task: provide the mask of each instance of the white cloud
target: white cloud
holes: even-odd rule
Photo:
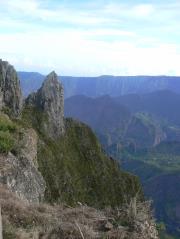
[[[153,14],[155,10],[153,5],[149,4],[139,4],[141,5],[137,5],[130,10],[130,11],[133,16],[140,17],[148,17]]]
[[[0,0],[1,7],[0,14],[2,17],[0,19],[0,56],[15,65],[18,69],[25,70],[35,70],[47,73],[53,69],[57,70],[58,74],[87,75],[92,75],[111,74],[120,75],[149,74],[153,75],[158,74],[171,74],[180,75],[180,44],[175,38],[175,34],[178,34],[178,27],[180,27],[180,20],[177,14],[177,5],[169,4],[128,4],[128,2],[123,4],[109,4],[105,5],[93,2],[88,10],[85,3],[83,8],[74,8],[72,5],[68,6],[60,1],[56,8],[47,8],[46,3],[51,1],[29,0]],[[168,33],[166,40],[162,33]],[[174,36],[173,41],[167,39]]]
[[[2,6],[6,6],[7,7],[9,11],[21,11],[22,14],[27,13],[33,13],[33,12],[38,10],[39,6],[39,1],[35,0],[26,0],[28,1],[20,0],[8,0],[4,1],[2,0]]]
[[[155,6],[151,4],[140,4],[130,5],[127,3],[110,3],[112,4],[107,4],[104,8],[104,12],[108,14],[111,14],[115,16],[115,15],[120,17],[127,17],[131,19],[134,18],[146,18],[153,14],[155,11]]]
[[[99,28],[95,30],[90,30],[85,32],[86,37],[87,36],[91,36],[89,37],[94,36],[125,36],[132,37],[136,36],[136,33],[131,31],[120,30],[116,29],[105,28],[103,29]]]
[[[103,74],[126,75],[148,74],[152,75],[161,74],[171,74],[180,75],[180,47],[176,45],[170,44],[159,45],[147,48],[143,48],[131,42],[123,41],[110,42],[98,41],[86,39],[82,31],[67,31],[55,32],[51,31],[46,33],[39,33],[35,35],[31,33],[25,34],[1,35],[0,42],[0,52],[2,57],[6,60],[10,60],[18,69],[25,70],[39,70],[46,73],[54,69],[61,75],[99,75]]]

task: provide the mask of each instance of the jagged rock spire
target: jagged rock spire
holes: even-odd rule
[[[19,78],[18,80],[17,74],[13,66],[11,65],[7,62],[0,59],[0,110],[2,110],[4,106],[5,107],[9,108],[13,117],[15,117],[19,116],[20,112],[21,112],[23,99],[21,90],[20,85]]]
[[[56,138],[62,135],[64,131],[64,93],[63,88],[60,82],[59,82],[57,74],[53,71],[48,75],[43,83],[41,88],[35,93],[31,94],[26,100],[27,104],[35,105],[36,107],[46,113],[48,119],[47,122],[48,123],[44,122],[44,129],[47,135],[48,135],[53,138]]]

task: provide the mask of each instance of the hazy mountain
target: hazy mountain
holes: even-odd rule
[[[121,164],[123,168],[139,176],[143,185],[144,190],[147,197],[152,199],[155,210],[156,216],[159,221],[164,221],[169,232],[179,235],[178,229],[180,225],[180,215],[179,210],[180,204],[179,200],[180,196],[179,184],[180,172],[180,142],[164,142],[152,149],[136,152],[136,154],[133,154],[127,151],[121,154]]]
[[[129,108],[132,112],[142,112],[142,111],[150,113],[154,115],[164,121],[168,121],[171,125],[172,124],[180,125],[180,113],[179,109],[180,101],[180,94],[167,90],[162,90],[160,91],[152,92],[152,93],[137,95],[139,94],[132,94],[118,97],[114,100],[117,100],[115,101],[122,104]]]
[[[115,99],[108,96],[105,96],[93,99],[88,97],[79,95],[71,97],[65,100],[65,116],[69,117],[73,117],[82,121],[90,125],[94,129],[104,146],[108,147],[114,144],[118,144],[121,142],[131,142],[134,148],[150,147],[157,144],[166,138],[159,124],[150,117],[150,115],[141,113],[135,114],[133,115],[129,109],[125,106],[121,104]]]
[[[18,74],[20,81],[22,89],[24,96],[28,96],[31,93],[38,90],[40,88],[45,77],[45,76],[39,73],[33,72],[18,72]]]
[[[65,100],[65,117],[72,117],[82,121],[86,123],[92,127],[97,133],[101,139],[106,144],[112,144],[112,142],[119,140],[119,135],[123,134],[123,132],[126,127],[127,122],[129,122],[131,115],[130,111],[125,107],[115,102],[112,98],[108,96],[104,96],[94,99],[84,96],[74,96]],[[117,129],[119,133],[118,136]]]
[[[139,95],[129,95],[113,98],[109,96],[104,96],[96,98],[92,98],[80,95],[71,97],[65,100],[65,115],[69,117],[73,117],[82,121],[88,124],[92,127],[99,137],[104,146],[108,147],[114,144],[125,143],[129,142],[134,149],[147,148],[155,146],[164,141],[180,141],[180,115],[179,111],[180,95],[170,91],[160,91],[152,93]]]
[[[180,93],[180,77],[168,76],[114,76],[108,75],[110,76],[88,77],[59,76],[64,86],[65,98],[67,98],[71,96],[76,95],[82,94],[91,97],[96,97],[104,95],[109,95],[114,97],[127,94],[138,93],[138,94],[147,93],[159,90],[163,90],[165,89]],[[21,84],[23,89],[24,95],[26,95],[37,89],[41,86],[42,80],[44,76],[38,73],[28,72],[18,72],[19,77],[21,81]]]
[[[113,98],[109,96],[105,96],[93,99],[85,96],[74,96],[65,100],[65,115],[77,118],[87,123],[93,128],[108,154],[119,160],[123,168],[139,176],[141,179],[146,196],[153,199],[157,217],[159,221],[164,221],[169,232],[178,234],[178,228],[180,224],[180,215],[178,209],[180,206],[179,199],[180,195],[178,190],[180,170],[180,130],[179,126],[180,120],[178,113],[180,95],[170,91],[165,90],[141,95],[133,94]],[[168,187],[165,186],[167,183]]]

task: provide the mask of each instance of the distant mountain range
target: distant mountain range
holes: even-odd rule
[[[180,140],[180,113],[179,109],[180,101],[180,94],[175,93],[167,90],[163,90],[150,93],[138,95],[139,94],[133,94],[116,97],[104,96],[96,98],[92,98],[81,95],[71,97],[65,100],[65,115],[69,117],[73,117],[82,121],[88,124],[96,131],[98,135],[101,135],[101,141],[105,145],[109,146],[122,140],[133,139],[133,143],[140,148],[154,146],[158,144],[163,140],[178,141]]]
[[[163,120],[165,120],[172,124],[175,124],[180,125],[180,113],[179,109],[180,103],[180,94],[174,92],[169,90],[160,90],[162,91],[157,91],[147,94],[140,94],[142,95],[134,94],[121,96],[115,99],[118,102],[124,105],[130,109],[133,112],[145,111],[157,116]]]
[[[83,95],[91,97],[98,97],[104,95],[108,95],[114,97],[120,96],[121,95],[139,93],[137,94],[147,93],[159,90],[170,90],[175,92],[180,93],[180,77],[170,76],[116,76],[106,75],[108,76],[90,77],[83,77],[63,76],[59,76],[64,86],[65,94],[65,99],[74,95]],[[23,91],[26,96],[31,92],[37,90],[41,85],[44,78],[44,75],[34,72],[18,72],[18,73]]]

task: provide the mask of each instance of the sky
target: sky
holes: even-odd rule
[[[28,71],[35,71],[46,74],[54,69],[60,75],[87,76],[110,75],[180,75],[180,1],[178,0],[117,0],[4,0],[0,0],[0,59],[6,60],[13,64],[17,70]]]

